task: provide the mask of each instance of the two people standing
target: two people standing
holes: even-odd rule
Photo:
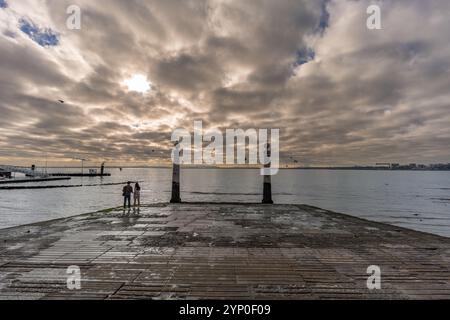
[[[138,182],[136,182],[134,191],[130,181],[128,181],[126,186],[123,187],[124,207],[125,210],[127,202],[128,202],[128,208],[131,208],[131,195],[134,194],[134,206],[138,205],[140,208],[140,196],[141,188]]]

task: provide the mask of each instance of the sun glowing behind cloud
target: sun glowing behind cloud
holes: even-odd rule
[[[140,74],[136,74],[131,77],[131,78],[124,81],[123,84],[128,87],[128,91],[132,91],[144,94],[148,92],[151,88],[151,84],[148,80],[146,76]]]

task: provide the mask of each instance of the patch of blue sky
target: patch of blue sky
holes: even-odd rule
[[[20,19],[19,24],[20,26],[20,30],[29,36],[29,38],[43,47],[57,46],[59,43],[59,37],[57,33],[52,30],[48,28],[40,28],[32,22],[26,19]]]
[[[316,32],[323,34],[325,31],[329,26],[330,14],[327,9],[327,5],[329,1],[330,0],[323,0],[322,4],[322,8],[321,15],[319,21],[319,23],[317,27]]]
[[[304,48],[306,49],[301,49],[297,51],[296,55],[296,59],[294,63],[295,68],[296,67],[307,63],[315,59],[315,51],[311,48]]]

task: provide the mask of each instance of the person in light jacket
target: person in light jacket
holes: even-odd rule
[[[134,206],[138,205],[139,208],[140,206],[140,204],[141,188],[138,182],[136,182],[134,192]]]

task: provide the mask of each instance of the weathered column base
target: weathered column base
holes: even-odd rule
[[[263,194],[263,199],[262,203],[265,204],[272,204],[274,203],[272,199],[271,183],[264,183]]]
[[[180,187],[179,183],[173,182],[172,185],[172,196],[170,202],[171,203],[181,203],[180,191]]]

